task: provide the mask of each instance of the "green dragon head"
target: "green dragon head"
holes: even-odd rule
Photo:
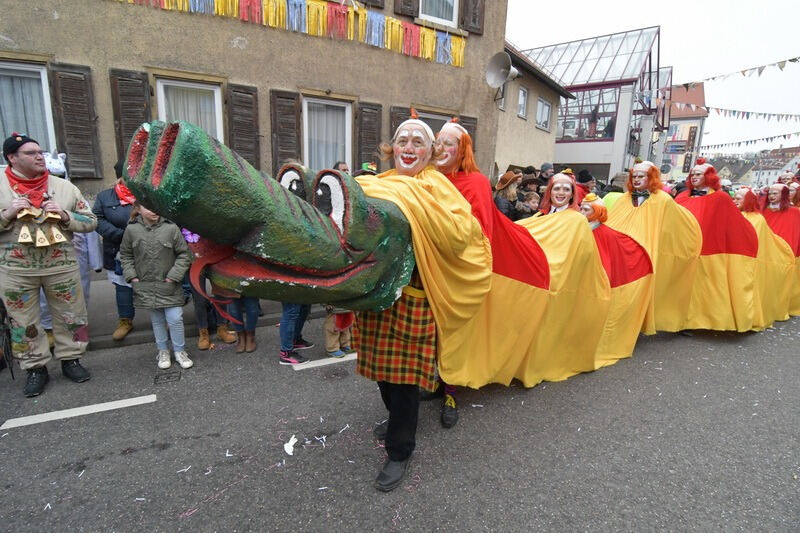
[[[283,167],[276,180],[256,170],[242,158],[194,125],[184,122],[167,123],[156,121],[141,125],[131,141],[123,174],[126,184],[143,205],[205,238],[194,251],[213,255],[213,250],[228,250],[206,272],[212,283],[241,294],[260,298],[301,303],[332,303],[355,310],[389,308],[408,281],[415,264],[408,221],[393,203],[365,196],[360,186],[351,176],[332,170],[325,170],[315,174],[300,165],[290,164]]]

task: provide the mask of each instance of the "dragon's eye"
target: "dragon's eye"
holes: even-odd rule
[[[319,210],[331,218],[339,229],[341,233],[345,234],[345,228],[349,206],[347,204],[347,195],[339,175],[330,171],[323,174],[317,178],[312,204]]]
[[[305,199],[305,186],[302,178],[294,168],[290,167],[279,176],[278,180],[281,186],[282,186],[300,198]]]

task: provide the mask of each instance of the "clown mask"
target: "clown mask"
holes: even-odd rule
[[[551,205],[558,208],[568,205],[573,196],[572,185],[566,180],[559,180],[553,184],[551,191]]]
[[[404,124],[398,132],[392,146],[395,166],[396,170],[401,174],[413,176],[422,171],[429,164],[433,150],[432,141],[423,127],[416,124]]]
[[[458,154],[460,138],[459,134],[452,128],[442,130],[437,137],[436,144],[441,154],[439,158],[436,162],[438,169],[445,174],[450,174],[458,169],[459,163],[458,158]]]

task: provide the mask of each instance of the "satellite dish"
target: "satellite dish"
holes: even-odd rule
[[[668,163],[664,163],[660,168],[661,173],[665,175],[667,175],[671,173],[673,169],[672,165]]]
[[[488,85],[493,88],[499,88],[507,81],[515,79],[519,76],[518,70],[512,66],[511,59],[508,53],[504,52],[500,52],[492,56],[488,64],[485,78]]]

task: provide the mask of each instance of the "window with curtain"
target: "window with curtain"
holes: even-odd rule
[[[545,130],[550,131],[551,106],[550,102],[542,98],[538,98],[537,107],[536,122],[536,126]]]
[[[419,17],[426,20],[453,27],[457,27],[458,7],[458,0],[420,0],[419,5]]]
[[[304,133],[304,164],[315,171],[330,168],[338,161],[345,161],[352,169],[352,113],[351,104],[337,101],[309,98],[303,98]]]
[[[47,74],[44,66],[26,65],[0,62],[0,130],[4,138],[15,131],[26,134],[39,142],[42,149],[50,151],[55,150],[55,135],[47,85]],[[0,164],[5,165],[4,159]]]
[[[528,92],[527,88],[520,87],[519,91],[518,106],[518,116],[522,118],[527,118],[527,110]]]
[[[220,87],[215,85],[164,79],[157,79],[157,99],[159,120],[166,121],[176,121],[180,120],[192,123],[220,141],[224,141],[222,114],[222,101]]]

